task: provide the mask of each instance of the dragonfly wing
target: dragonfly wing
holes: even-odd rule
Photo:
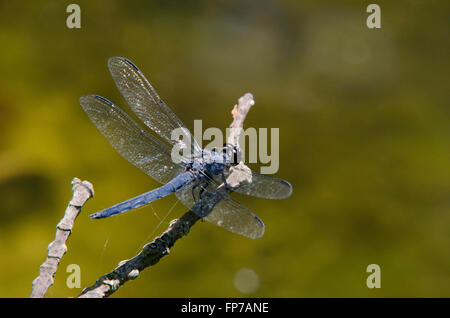
[[[210,214],[204,218],[209,222],[215,224],[229,231],[254,239],[260,238],[264,233],[265,226],[261,219],[242,205],[227,195],[224,195],[223,199],[219,201]]]
[[[193,188],[196,186],[197,182],[194,181],[194,182],[187,186],[182,188],[175,193],[179,201],[183,203],[188,209],[191,209],[194,205],[195,204],[194,195],[198,194],[198,192]]]
[[[191,154],[201,152],[201,148],[184,125],[162,100],[137,66],[127,59],[122,57],[111,57],[108,61],[108,66],[117,87],[128,103],[131,108],[142,122],[166,140],[171,144],[179,144],[181,148],[187,146],[187,140],[191,146]],[[171,136],[174,129],[178,129],[182,137],[177,136],[178,140],[173,140]]]
[[[226,194],[222,194],[222,199],[215,205],[213,209],[204,219],[229,231],[254,239],[261,237],[264,233],[264,224],[256,215]],[[188,186],[177,191],[176,195],[183,204],[190,209],[194,206],[195,200],[199,200],[200,192],[202,191],[201,197],[205,197],[209,194],[213,194],[217,189],[217,183],[210,179],[208,185],[202,184],[206,188],[202,190],[202,185],[194,182]]]
[[[214,195],[217,190],[219,184],[205,175],[206,174],[199,173],[202,177],[187,186],[182,188],[175,193],[177,197],[187,208],[191,209],[200,198],[204,198],[208,196]],[[195,211],[193,211],[201,217],[204,217],[204,215],[200,215]]]
[[[171,156],[171,152],[167,145],[146,131],[125,113],[105,98],[97,95],[88,95],[80,97],[80,104],[93,123],[108,140],[115,150],[118,152],[131,163],[156,180],[161,183],[167,183],[184,170],[183,166],[173,163]]]
[[[282,179],[277,178],[252,172],[252,183],[244,183],[237,188],[232,191],[235,192],[260,198],[273,199],[283,199],[289,197],[292,193],[292,187],[290,183]],[[215,177],[216,182],[222,182],[222,176]],[[230,172],[224,172],[226,179]]]

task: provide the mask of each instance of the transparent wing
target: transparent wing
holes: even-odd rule
[[[190,143],[192,155],[198,153],[202,150],[185,126],[163,101],[159,96],[139,69],[132,62],[125,58],[121,57],[111,57],[108,61],[108,66],[117,87],[128,103],[131,108],[142,122],[166,140],[171,144],[177,144],[182,148],[187,147]],[[178,129],[181,136],[177,136],[178,140],[172,140],[171,137],[173,129]]]
[[[277,178],[252,172],[252,182],[250,183],[240,185],[238,189],[234,189],[234,192],[238,193],[252,196],[260,198],[273,199],[283,199],[289,197],[292,193],[292,187],[290,183],[284,180]],[[222,183],[222,176],[219,175],[215,177],[216,182]],[[226,179],[230,172],[225,170],[224,174]]]
[[[156,180],[161,183],[167,183],[185,169],[180,165],[174,164],[170,155],[170,149],[162,142],[147,132],[126,114],[108,100],[98,95],[87,95],[80,98],[80,104],[93,123],[108,140],[115,150],[118,152],[131,163]]]
[[[205,217],[207,221],[217,225],[229,231],[254,239],[260,238],[264,233],[265,228],[264,224],[256,215],[226,194],[225,196],[214,208],[210,214]]]
[[[211,213],[204,218],[204,219],[229,231],[254,239],[261,237],[264,233],[264,224],[256,215],[229,196],[225,194],[222,200],[215,205]],[[202,187],[194,183],[180,190],[175,194],[183,204],[190,209],[194,206],[196,200],[198,200]],[[203,191],[203,196],[205,196],[207,192],[215,192],[218,184],[211,180]]]

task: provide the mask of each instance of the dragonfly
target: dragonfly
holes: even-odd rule
[[[94,219],[109,217],[143,206],[174,193],[189,210],[208,193],[214,193],[230,174],[230,168],[240,163],[240,151],[238,147],[226,144],[223,149],[202,149],[186,127],[161,99],[139,68],[128,59],[121,57],[111,57],[108,61],[108,68],[117,87],[134,113],[144,125],[156,134],[153,134],[106,98],[93,94],[80,97],[80,104],[92,122],[106,138],[115,150],[131,163],[162,185],[157,188],[90,215]],[[225,193],[222,198],[206,216],[195,209],[197,215],[201,218],[234,233],[253,239],[259,238],[264,234],[265,226],[259,217]],[[269,176],[252,172],[251,182],[232,189],[234,192],[266,199],[281,199],[289,197],[292,192],[292,185],[284,180]],[[172,150],[174,146],[185,148],[190,147],[190,152],[186,151],[173,161]],[[177,129],[183,133],[177,138],[172,138],[172,132]]]

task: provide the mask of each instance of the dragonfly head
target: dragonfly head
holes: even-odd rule
[[[224,144],[223,148],[223,152],[224,162],[231,165],[238,165],[241,160],[241,152],[239,148],[239,147],[231,145],[232,144]]]

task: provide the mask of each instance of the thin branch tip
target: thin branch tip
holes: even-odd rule
[[[73,195],[66,209],[63,217],[58,223],[56,228],[55,239],[48,245],[47,249],[48,251],[46,260],[40,265],[39,275],[32,283],[32,291],[29,298],[40,298],[44,297],[49,287],[53,284],[54,280],[53,279],[56,273],[58,264],[63,256],[67,251],[67,247],[66,242],[72,232],[75,220],[81,211],[82,206],[93,196],[94,192],[92,184],[87,181],[81,181],[77,178],[73,178],[71,183]]]

